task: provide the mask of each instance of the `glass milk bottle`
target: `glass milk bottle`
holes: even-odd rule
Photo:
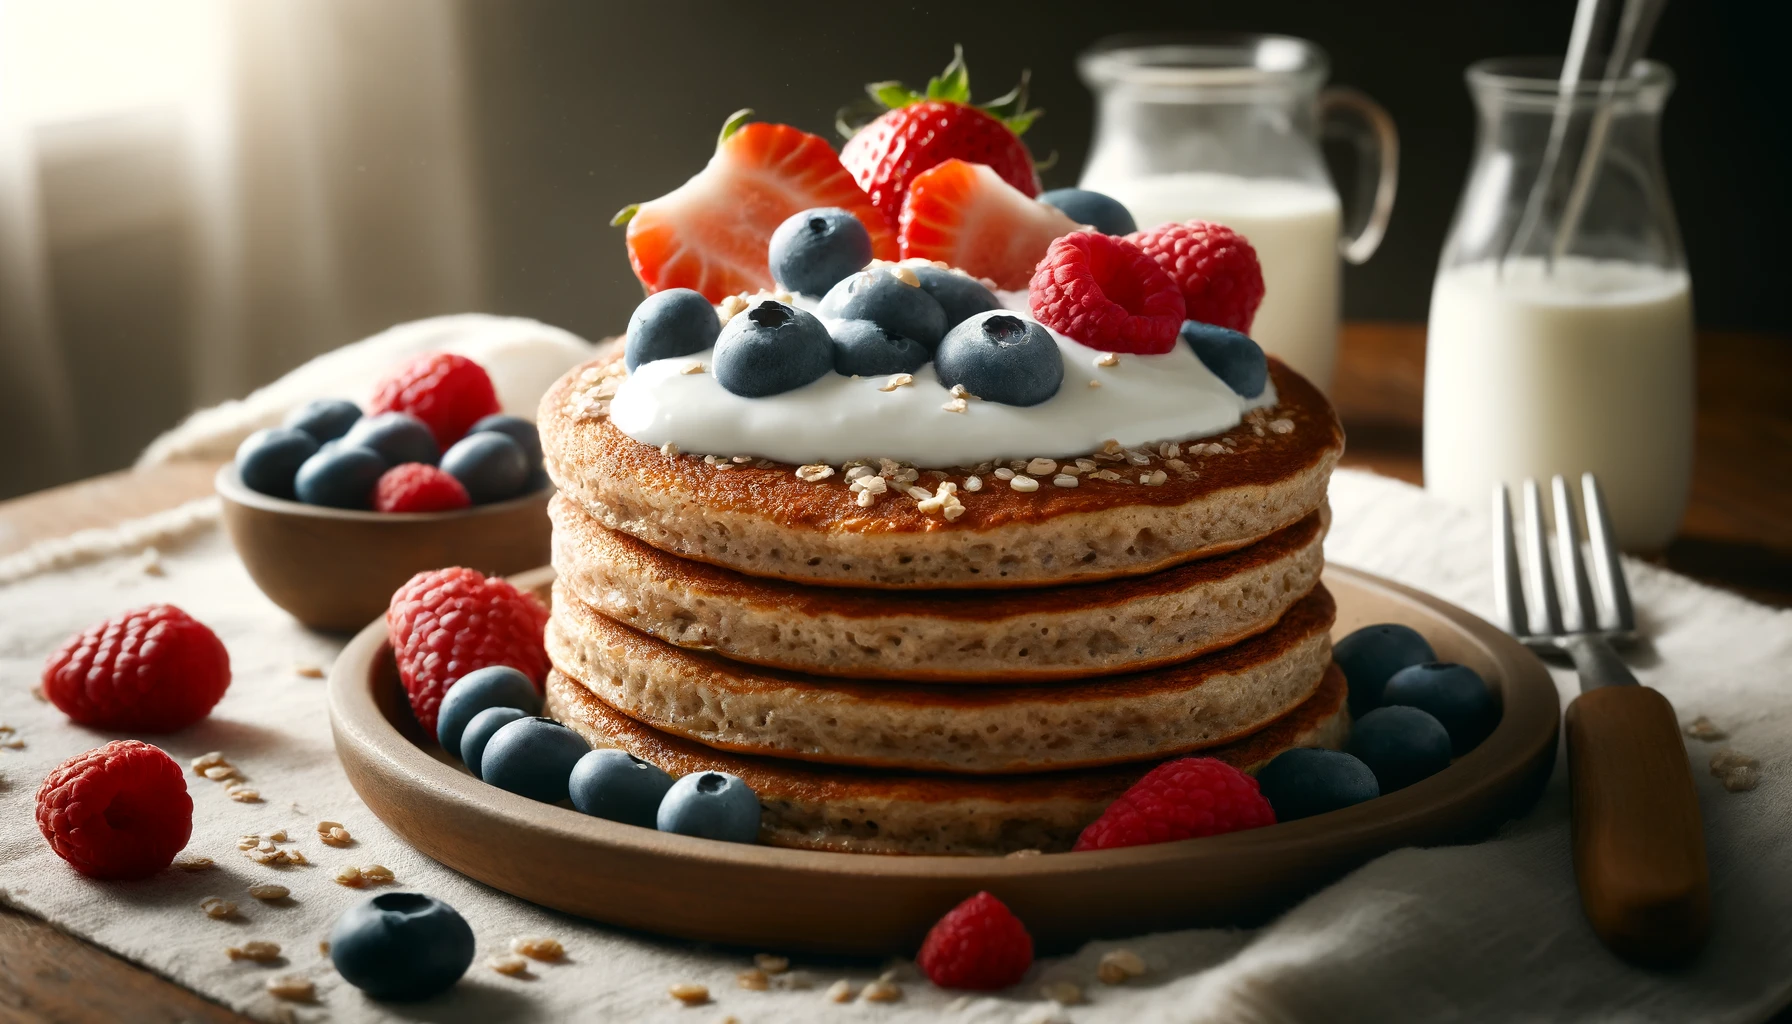
[[[1687,503],[1693,433],[1693,317],[1687,271],[1659,157],[1658,122],[1673,81],[1667,67],[1644,60],[1602,100],[1597,80],[1566,96],[1558,89],[1556,62],[1501,58],[1472,65],[1466,77],[1480,116],[1476,153],[1434,284],[1430,309],[1424,405],[1424,476],[1427,489],[1475,508],[1484,507],[1494,484],[1592,471],[1603,483],[1620,545],[1630,549],[1659,549],[1675,534]]]
[[[1390,117],[1367,97],[1349,90],[1323,89],[1329,62],[1317,46],[1291,37],[1225,34],[1172,37],[1134,36],[1105,40],[1079,57],[1080,74],[1098,98],[1093,146],[1079,185],[1111,195],[1127,206],[1142,230],[1169,221],[1218,221],[1245,236],[1259,255],[1267,291],[1250,333],[1258,342],[1320,386],[1328,389],[1336,353],[1341,284],[1340,255],[1354,263],[1366,262],[1381,240],[1394,199],[1398,142]],[[1340,199],[1328,175],[1320,146],[1321,135],[1351,139],[1362,163],[1357,177],[1360,226],[1345,233]]]

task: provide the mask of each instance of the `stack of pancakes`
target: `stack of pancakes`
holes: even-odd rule
[[[1251,771],[1291,745],[1338,745],[1348,725],[1343,678],[1329,660],[1334,603],[1320,582],[1328,477],[1342,450],[1342,432],[1328,402],[1302,378],[1272,360],[1278,403],[1216,437],[1091,452],[1088,460],[1121,480],[1084,473],[1076,486],[1017,492],[993,472],[1005,462],[935,469],[868,460],[891,484],[879,502],[863,506],[840,465],[825,473],[728,453],[695,455],[644,445],[616,430],[606,413],[623,367],[608,357],[569,372],[544,399],[538,425],[557,495],[552,504],[556,581],[547,641],[554,668],[547,685],[547,711],[596,745],[622,748],[677,775],[709,769],[740,775],[762,799],[762,841],[784,846],[872,853],[1001,854],[1023,849],[1060,850],[1137,778],[1169,757],[1200,753]],[[950,522],[904,491],[955,481],[965,512]]]

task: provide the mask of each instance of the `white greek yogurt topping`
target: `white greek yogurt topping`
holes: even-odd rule
[[[924,467],[962,466],[1000,459],[1079,456],[1097,450],[1110,438],[1126,446],[1215,435],[1237,425],[1246,411],[1277,404],[1273,382],[1255,399],[1242,398],[1202,364],[1186,343],[1160,355],[1119,354],[1117,359],[1052,331],[1066,369],[1058,394],[1037,406],[1017,407],[973,399],[960,401],[940,383],[933,362],[912,373],[912,382],[891,388],[892,376],[854,378],[831,373],[804,387],[762,399],[730,394],[708,370],[713,350],[643,364],[624,379],[610,406],[611,423],[632,439],[657,447],[671,443],[684,453],[755,456],[795,464],[840,463],[855,459],[888,458]],[[1003,305],[1029,320],[1026,292],[999,292]],[[814,313],[818,301],[799,296],[793,304]]]

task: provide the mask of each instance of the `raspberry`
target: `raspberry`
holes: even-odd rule
[[[1108,807],[1101,817],[1084,829],[1073,849],[1079,851],[1159,843],[1212,835],[1275,824],[1274,811],[1259,791],[1257,780],[1214,758],[1185,757],[1159,765],[1132,786]]]
[[[1029,285],[1030,311],[1041,322],[1087,346],[1106,351],[1155,354],[1173,350],[1184,318],[1184,302],[1176,283],[1143,251],[1124,239],[1081,230],[1054,240],[1036,269]]]
[[[1033,963],[1033,943],[1024,925],[999,899],[982,890],[945,914],[929,931],[917,957],[918,966],[936,986],[955,989],[994,990],[1005,988],[1019,982]]]
[[[1125,236],[1153,258],[1180,287],[1185,304],[1187,318],[1249,334],[1253,319],[1266,291],[1257,255],[1247,240],[1227,227],[1194,219],[1185,223],[1171,223]]]
[[[393,594],[386,617],[391,646],[415,716],[425,731],[434,735],[440,701],[450,685],[473,670],[504,664],[523,672],[541,691],[549,666],[543,638],[548,612],[539,601],[505,581],[463,567],[419,572]]]
[[[41,684],[46,697],[76,723],[104,730],[150,733],[175,732],[205,717],[224,694],[231,680],[229,657],[224,645],[210,629],[173,605],[157,604],[122,613],[68,639],[46,662]]]
[[[379,477],[374,490],[373,508],[381,512],[411,513],[445,511],[466,508],[472,503],[464,487],[455,477],[436,467],[421,463],[404,463],[387,470]]]
[[[459,355],[439,352],[418,357],[381,382],[376,388],[368,410],[369,416],[396,411],[413,415],[428,426],[443,451],[462,438],[473,424],[483,417],[499,412],[500,408],[490,377],[478,363]]]
[[[52,850],[80,873],[98,879],[139,879],[167,868],[191,836],[193,806],[181,767],[158,747],[134,739],[114,741],[65,761],[45,778],[36,796],[36,821]]]

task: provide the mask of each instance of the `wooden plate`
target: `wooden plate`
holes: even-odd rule
[[[870,954],[912,953],[930,925],[947,909],[978,890],[989,890],[1013,908],[1044,950],[1070,948],[1087,940],[1184,927],[1258,922],[1379,854],[1400,847],[1474,840],[1530,806],[1553,768],[1559,717],[1558,693],[1540,661],[1503,633],[1467,612],[1390,581],[1332,566],[1324,577],[1339,602],[1337,637],[1371,622],[1398,621],[1425,634],[1442,658],[1472,666],[1502,693],[1504,716],[1492,736],[1445,771],[1406,789],[1348,809],[1290,823],[1204,839],[1117,850],[1014,858],[906,857],[811,852],[701,840],[623,825],[526,799],[481,783],[448,760],[411,719],[380,621],[363,629],[335,663],[328,691],[336,748],[352,783],[374,813],[419,850],[457,871],[523,899],[604,922],[663,934],[765,949]],[[520,586],[545,589],[552,571],[544,568],[516,578]]]

